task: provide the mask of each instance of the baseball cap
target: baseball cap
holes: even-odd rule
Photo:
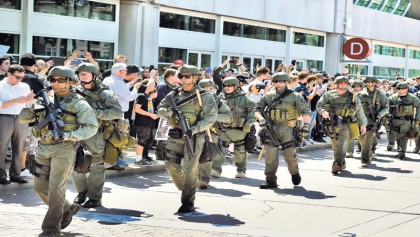
[[[174,65],[178,65],[183,66],[185,64],[183,60],[179,59],[175,60],[173,63]]]
[[[236,74],[237,74],[237,70],[233,68],[228,68],[230,69],[225,70],[225,73]]]

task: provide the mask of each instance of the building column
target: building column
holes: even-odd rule
[[[33,32],[32,31],[33,27],[32,27],[34,20],[33,22],[34,2],[33,0],[28,0],[26,1],[22,1],[22,24],[21,41],[21,45],[19,54],[21,55],[27,53],[32,53],[33,50],[32,47]]]

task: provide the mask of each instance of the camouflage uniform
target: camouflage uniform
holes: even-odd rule
[[[185,91],[182,89],[177,89],[169,93],[161,103],[159,104],[157,114],[160,117],[164,117],[169,119],[169,123],[173,131],[180,130],[179,122],[176,116],[174,115],[171,107],[167,100],[168,96],[174,95],[175,99],[177,103],[183,101],[178,107],[183,116],[188,120],[191,130],[195,156],[191,161],[187,153],[185,136],[180,132],[180,138],[170,137],[168,139],[166,163],[167,170],[178,189],[182,191],[181,198],[182,205],[177,212],[182,213],[194,211],[194,206],[198,169],[199,158],[201,154],[205,140],[204,131],[215,123],[217,115],[217,107],[213,97],[210,93],[205,92],[201,95],[203,104],[200,108],[198,100],[194,95],[196,95],[196,90],[205,91],[199,87],[195,85],[191,90]],[[190,73],[199,77],[200,71],[195,66],[185,65],[180,68],[179,75],[186,73]]]
[[[62,229],[70,224],[71,218],[81,207],[76,204],[70,205],[65,198],[65,194],[67,182],[73,171],[76,158],[76,152],[79,145],[78,141],[87,139],[91,137],[97,132],[98,124],[94,112],[87,102],[80,96],[72,92],[62,95],[55,95],[56,102],[63,111],[64,131],[64,143],[54,141],[48,134],[52,134],[47,125],[41,128],[33,127],[35,137],[42,137],[36,150],[36,162],[43,168],[37,167],[34,182],[34,190],[49,207],[42,225],[43,233],[39,236],[58,236]],[[46,109],[40,104],[39,98],[31,108],[24,109],[19,116],[19,121],[23,123],[27,123],[36,121],[41,122],[46,115]],[[55,76],[64,76],[71,80],[76,81],[75,73],[70,68],[64,67],[55,67],[49,71],[48,78]]]
[[[330,128],[330,135],[332,139],[332,143],[334,155],[334,160],[331,173],[336,174],[340,171],[346,168],[345,155],[351,138],[348,124],[352,122],[357,122],[359,126],[366,126],[367,122],[367,119],[363,112],[362,106],[360,100],[349,91],[347,89],[344,94],[340,95],[336,90],[329,91],[322,96],[318,102],[316,108],[317,112],[321,114],[324,111],[328,112],[332,121],[336,122],[340,116],[342,119],[342,125],[337,127],[337,124]],[[348,82],[346,77],[339,76],[335,79],[335,83]]]
[[[234,85],[238,88],[229,94],[223,93],[221,95],[222,101],[226,103],[232,112],[233,119],[232,123],[226,123],[226,127],[225,133],[220,137],[226,146],[231,143],[234,143],[234,158],[237,171],[236,178],[240,178],[245,177],[246,170],[247,154],[244,144],[245,144],[245,137],[255,122],[255,118],[253,110],[255,106],[255,103],[247,97],[245,93],[239,88],[239,79],[232,77],[228,77],[223,80],[223,85]],[[220,170],[221,172],[221,167],[217,167],[213,166],[213,169]]]
[[[104,128],[108,126],[111,120],[118,119],[123,117],[123,113],[117,99],[112,91],[110,90],[98,80],[93,79],[93,84],[91,89],[87,89],[82,86],[78,91],[86,100],[93,109],[96,115],[99,126],[98,132],[92,137],[82,142],[82,146],[92,153],[93,159],[91,169],[89,175],[75,172],[73,175],[73,183],[76,189],[79,194],[74,201],[73,203],[82,204],[86,201],[86,196],[90,198],[83,206],[87,208],[96,207],[101,205],[102,193],[105,180],[105,168],[104,164],[105,148],[106,142],[104,138]],[[84,72],[91,72],[95,78],[97,74],[96,66],[90,63],[84,63],[79,65],[76,71],[77,73]]]
[[[391,118],[392,127],[395,132],[398,149],[398,153],[397,157],[401,159],[405,158],[405,153],[407,146],[408,139],[408,134],[411,129],[417,130],[419,125],[420,117],[420,100],[414,95],[409,93],[405,96],[401,96],[397,93],[389,97],[389,102]],[[397,88],[408,88],[408,84],[404,82],[399,82]],[[416,114],[414,114],[414,109],[416,109]]]
[[[298,167],[298,160],[295,153],[296,151],[296,141],[297,118],[302,115],[307,116],[310,118],[311,112],[308,105],[302,96],[296,92],[289,90],[286,85],[286,90],[271,90],[260,100],[255,108],[255,112],[263,113],[265,110],[268,121],[273,124],[273,128],[277,134],[279,141],[278,141],[282,148],[284,157],[288,167],[289,173],[291,174],[294,185],[299,185],[301,180]],[[259,187],[263,189],[277,187],[277,178],[276,174],[279,164],[279,156],[278,151],[279,147],[275,146],[267,134],[266,128],[261,131],[261,140],[264,144],[266,160],[265,161],[265,170],[266,182]],[[289,82],[290,80],[289,76],[283,72],[273,74],[272,81],[285,81],[285,83]],[[276,99],[284,93],[288,93],[281,99]],[[309,122],[306,126],[309,132]],[[304,140],[304,137],[299,138]]]
[[[387,137],[388,141],[387,150],[390,151],[394,148],[396,139],[395,135],[395,131],[391,128],[391,120],[390,116],[385,116],[382,121],[387,133]],[[393,81],[395,82],[392,82],[390,91],[386,92],[386,94],[385,94],[389,101],[390,96],[391,96],[396,93],[392,88],[393,87],[395,88],[399,82],[397,81]]]
[[[368,163],[371,163],[372,158],[373,154],[372,150],[372,146],[376,143],[377,139],[376,134],[378,131],[380,124],[378,121],[383,117],[389,113],[389,107],[387,98],[378,88],[374,88],[374,91],[370,91],[367,87],[364,90],[360,91],[357,95],[360,100],[363,107],[363,110],[368,122],[367,125],[367,130],[365,134],[359,136],[358,140],[360,141],[362,147],[361,154],[361,158],[362,166],[366,167]],[[367,76],[364,81],[371,81],[376,82],[379,80],[374,76]]]

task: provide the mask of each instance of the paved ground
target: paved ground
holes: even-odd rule
[[[264,179],[264,162],[256,160],[255,156],[250,157],[246,179],[234,179],[235,167],[229,164],[225,165],[223,177],[219,179],[212,179],[210,189],[198,191],[196,205],[199,209],[195,214],[180,216],[175,214],[180,204],[180,193],[175,187],[165,172],[155,172],[147,174],[128,176],[111,176],[106,184],[103,201],[104,207],[93,210],[81,210],[68,228],[63,231],[63,236],[244,236],[399,236],[418,236],[418,227],[420,223],[420,193],[417,188],[420,175],[420,158],[418,154],[408,153],[408,157],[402,161],[394,158],[395,152],[386,152],[382,142],[372,165],[367,169],[361,169],[359,158],[347,159],[347,170],[338,176],[331,175],[332,153],[330,149],[310,150],[299,154],[299,164],[303,180],[301,186],[293,186],[283,160],[281,161],[278,173],[279,188],[274,190],[261,190],[257,187]],[[15,185],[0,189],[0,236],[37,236],[47,207],[28,188]],[[70,183],[67,195],[70,201],[77,195]]]

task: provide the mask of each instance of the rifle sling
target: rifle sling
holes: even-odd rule
[[[181,100],[176,102],[177,107],[181,106],[197,98],[197,94],[195,92],[194,94]],[[205,94],[203,93],[207,93],[207,91],[203,90],[201,92],[200,90],[200,95]]]
[[[286,89],[283,93],[276,97],[270,105],[266,106],[266,108],[270,108],[278,101],[284,98],[290,94],[294,92],[293,91],[289,89]],[[283,102],[281,101],[279,104],[280,104]]]

